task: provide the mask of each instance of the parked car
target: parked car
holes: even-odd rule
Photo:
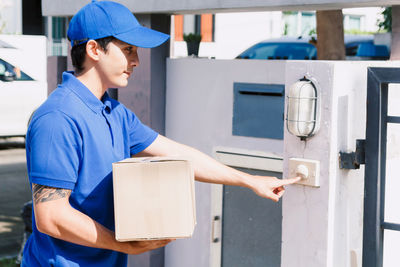
[[[33,113],[47,97],[47,69],[46,38],[42,36],[6,35],[0,35],[0,98],[2,102],[0,106],[0,137],[25,136],[27,129],[28,123]]]
[[[317,49],[311,41],[313,37],[281,37],[281,38],[265,40],[254,45],[243,52],[236,57],[238,59],[271,59],[302,60],[313,60],[317,59]],[[353,60],[384,60],[389,59],[389,52],[386,46],[382,45],[374,45],[372,35],[346,35],[345,37],[346,59]]]

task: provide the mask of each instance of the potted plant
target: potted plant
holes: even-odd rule
[[[201,35],[199,34],[189,33],[191,34],[184,34],[183,38],[184,40],[187,44],[188,55],[190,56],[191,55],[198,56],[200,41],[201,43]]]

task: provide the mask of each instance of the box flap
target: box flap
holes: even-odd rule
[[[159,156],[161,157],[138,157],[128,158],[118,162],[113,163],[113,164],[128,163],[135,163],[152,162],[156,162],[175,161],[188,161],[190,160],[180,157],[163,157]]]

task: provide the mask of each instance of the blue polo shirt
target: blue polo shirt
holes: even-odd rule
[[[140,122],[136,116],[122,104],[105,94],[100,102],[72,73],[66,72],[63,75],[63,83],[51,94],[47,100],[35,113],[29,126],[26,141],[27,164],[30,183],[34,183],[58,188],[71,189],[70,202],[71,206],[87,215],[107,228],[114,231],[114,220],[112,174],[112,163],[129,157],[145,149],[155,140],[158,134]],[[36,228],[35,217],[33,213],[33,232],[28,240],[24,249],[23,263],[27,266],[97,266],[127,266],[127,258],[125,254],[108,250],[86,247],[57,239],[41,233]]]

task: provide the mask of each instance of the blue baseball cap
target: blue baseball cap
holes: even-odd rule
[[[138,47],[150,48],[155,47],[160,45],[169,39],[169,35],[144,27],[140,24],[128,8],[118,3],[110,1],[98,1],[94,0],[82,8],[75,14],[69,24],[67,36],[71,42],[71,46],[82,44],[92,39],[93,40],[112,36],[119,40]]]

